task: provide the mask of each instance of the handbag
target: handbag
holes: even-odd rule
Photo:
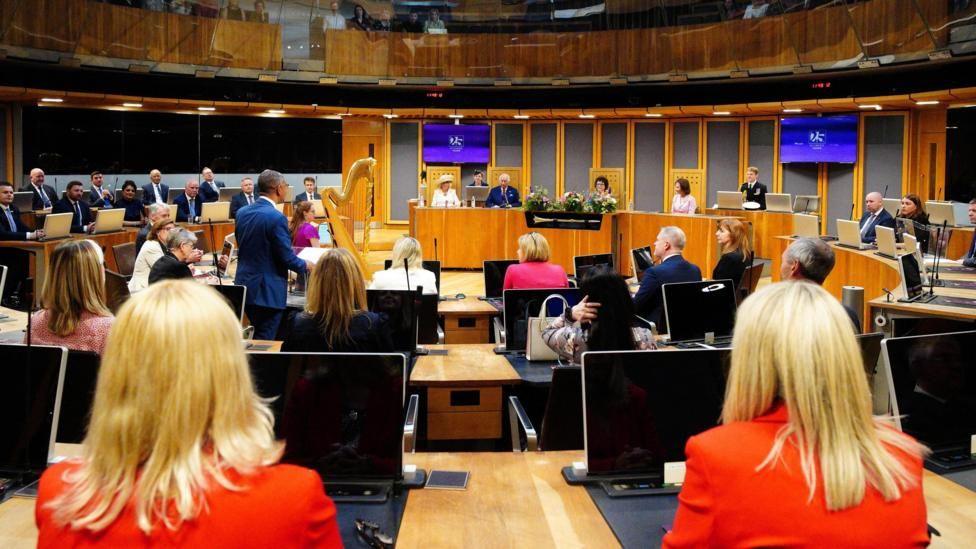
[[[548,327],[553,319],[547,316],[547,306],[549,301],[554,298],[562,301],[565,309],[569,307],[567,300],[562,296],[558,294],[552,294],[543,301],[539,311],[538,316],[528,318],[528,324],[526,338],[526,358],[530,361],[554,361],[558,360],[558,354],[547,345],[542,336],[543,330]]]

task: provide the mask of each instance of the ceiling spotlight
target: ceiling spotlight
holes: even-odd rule
[[[266,112],[269,114],[273,114],[278,115],[287,113],[286,112],[286,111],[282,109],[270,109]]]
[[[659,113],[647,113],[643,116],[650,118],[659,118],[663,116],[663,114]]]
[[[455,119],[463,119],[465,115],[461,114],[455,114],[457,113],[448,115],[448,118]]]
[[[715,116],[727,116],[731,114],[731,112],[727,111],[714,111],[712,114]]]
[[[54,98],[44,97],[46,98],[41,98],[41,101],[47,103],[63,103],[64,100],[61,98]]]
[[[517,114],[513,116],[513,118],[518,119],[524,120],[525,119],[529,119],[530,117],[529,115]]]
[[[132,108],[139,108],[143,107],[143,103],[128,102],[126,102],[122,104],[123,107]]]
[[[803,112],[803,108],[786,108],[781,112],[786,113],[799,113]]]
[[[595,115],[591,114],[582,113],[578,115],[579,118],[584,119],[594,119],[595,117]]]
[[[215,107],[208,107],[200,106],[202,107],[198,107],[198,111],[207,112],[212,112],[216,110]]]
[[[387,113],[382,115],[387,119],[391,119],[398,118],[398,115],[394,113]]]

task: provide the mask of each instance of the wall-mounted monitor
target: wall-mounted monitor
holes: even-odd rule
[[[488,164],[490,160],[490,126],[486,124],[424,124],[423,129],[423,161],[427,163],[467,163]]]
[[[780,132],[780,163],[806,162],[817,163],[823,162],[846,163],[855,163],[857,159],[858,131],[858,115],[854,114],[815,117],[811,116],[781,118]]]

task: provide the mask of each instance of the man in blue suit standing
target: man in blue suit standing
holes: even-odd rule
[[[288,270],[304,274],[310,266],[292,252],[291,241],[285,216],[276,210],[275,205],[285,199],[288,186],[282,174],[273,170],[264,170],[258,177],[258,189],[260,196],[253,205],[240,209],[237,213],[235,233],[239,251],[235,283],[247,287],[245,311],[255,329],[254,339],[275,339],[286,306]]]
[[[634,298],[635,309],[637,315],[656,324],[659,333],[668,331],[663,309],[663,297],[662,286],[667,283],[686,282],[696,282],[703,279],[699,267],[685,260],[681,255],[686,242],[686,236],[680,228],[672,226],[662,227],[654,243],[652,252],[659,264],[645,271],[638,291]]]
[[[519,194],[517,190],[509,185],[510,177],[508,173],[502,173],[499,177],[499,185],[491,189],[485,203],[485,207],[491,208],[496,207],[501,208],[520,207],[521,203]]]
[[[877,192],[871,192],[866,195],[865,200],[866,210],[859,222],[861,241],[864,243],[873,243],[876,239],[876,226],[882,226],[895,229],[896,224],[894,218],[883,208],[883,198],[881,194]]]

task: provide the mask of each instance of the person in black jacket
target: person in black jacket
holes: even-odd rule
[[[252,178],[246,177],[241,180],[241,192],[233,196],[231,200],[229,216],[234,220],[239,209],[252,204],[257,198],[254,194],[254,184]]]
[[[722,254],[712,273],[712,280],[731,279],[734,287],[738,288],[745,269],[752,264],[753,253],[749,241],[746,225],[737,219],[723,219],[718,224],[716,235],[719,244],[722,250]]]
[[[368,311],[364,277],[358,263],[349,251],[341,248],[333,248],[321,257],[311,272],[307,286],[307,300],[305,311],[296,316],[282,346],[282,351],[315,352],[390,352],[394,350],[391,332],[386,315]]]
[[[32,240],[43,238],[44,234],[43,230],[31,231],[22,221],[20,217],[20,211],[13,205],[14,191],[12,184],[5,181],[0,181],[0,241],[9,240],[19,241]]]
[[[73,233],[82,233],[86,234],[90,233],[94,225],[93,218],[90,205],[82,200],[83,190],[83,183],[75,180],[68,183],[64,198],[53,204],[52,211],[53,214],[65,213],[73,213],[70,231]]]
[[[767,186],[758,181],[759,171],[757,167],[747,167],[746,176],[746,181],[740,187],[739,191],[745,193],[744,202],[754,202],[759,204],[759,210],[766,210],[766,202]]]
[[[147,280],[150,285],[161,280],[174,279],[193,278],[193,273],[189,266],[195,259],[199,259],[200,254],[194,251],[194,244],[197,239],[193,233],[185,229],[171,230],[167,242],[168,253],[154,263]]]

